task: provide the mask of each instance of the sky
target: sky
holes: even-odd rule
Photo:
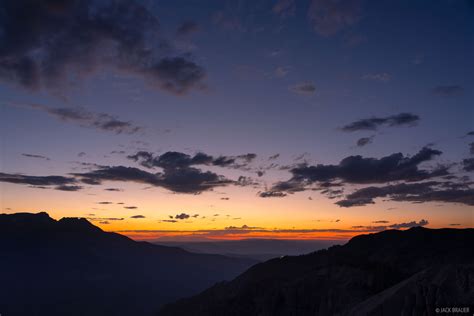
[[[260,0],[256,1],[47,0],[3,1],[0,5],[0,102],[1,109],[0,206],[2,213],[47,211],[53,218],[85,217],[104,230],[119,232],[136,239],[192,240],[259,238],[303,239],[346,239],[357,234],[417,226],[436,227],[474,227],[474,114],[473,99],[474,7],[471,1]]]

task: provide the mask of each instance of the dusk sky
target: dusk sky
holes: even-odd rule
[[[342,239],[361,233],[420,225],[428,227],[472,227],[474,222],[474,108],[473,104],[474,68],[474,6],[472,1],[386,1],[278,0],[234,1],[70,0],[26,1],[8,0],[0,2],[0,102],[1,106],[0,203],[1,213],[46,211],[54,218],[85,217],[104,230],[120,232],[136,239],[190,240],[251,238]]]

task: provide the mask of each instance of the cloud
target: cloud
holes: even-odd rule
[[[136,209],[139,207],[133,206],[124,206],[125,209]]]
[[[177,219],[182,220],[190,218],[190,215],[185,213],[180,213],[182,214],[178,214],[173,218]]]
[[[22,153],[21,155],[25,157],[32,158],[48,160],[49,162],[50,158],[46,157],[46,156],[34,154]]]
[[[236,169],[246,169],[248,164],[252,162],[258,155],[251,153],[235,156],[220,156],[216,157],[200,152],[192,156],[181,152],[169,151],[161,155],[155,156],[153,153],[145,151],[140,151],[135,154],[127,156],[127,158],[140,163],[143,166],[149,168],[159,167],[165,169],[181,169],[188,168],[192,166],[202,165],[224,167]]]
[[[273,6],[272,11],[277,15],[283,18],[294,16],[296,11],[296,0],[278,0],[276,4]]]
[[[371,222],[374,223],[379,223],[384,224],[385,223],[389,223],[389,221],[385,220],[378,220],[376,221]]]
[[[370,231],[382,231],[388,229],[400,229],[424,226],[428,225],[429,223],[426,219],[422,219],[418,222],[414,221],[401,223],[396,223],[391,225],[371,226],[352,226],[352,228],[357,229],[362,229]],[[377,222],[372,222],[375,223],[388,223],[388,221],[375,221]]]
[[[199,31],[199,25],[194,21],[185,21],[179,26],[176,32],[177,36],[186,36],[190,35]]]
[[[469,171],[474,171],[474,158],[465,158],[467,159],[463,159],[462,163],[463,167],[463,170],[466,171],[471,172]]]
[[[365,130],[375,131],[376,130],[383,125],[391,127],[408,126],[413,126],[417,124],[420,120],[420,116],[410,113],[400,113],[400,114],[384,117],[373,117],[365,119],[358,120],[351,123],[342,127],[342,130],[346,132],[351,132]]]
[[[346,186],[357,184],[385,184],[391,182],[406,182],[411,183],[449,175],[448,166],[439,165],[431,170],[420,169],[420,164],[427,162],[440,155],[441,151],[425,147],[413,156],[404,156],[401,152],[380,158],[365,158],[359,155],[346,157],[338,165],[309,165],[305,163],[297,165],[289,170],[292,176],[289,180],[276,182],[271,189],[259,194],[260,197],[282,197],[286,195],[307,190],[318,190],[332,199],[341,197]],[[349,195],[343,200],[336,203],[341,206],[348,207],[375,203],[372,197],[364,195],[360,196],[353,196]],[[443,200],[454,199],[446,196]],[[433,196],[431,200],[437,200]],[[429,199],[425,195],[424,199]]]
[[[441,85],[434,88],[433,89],[433,93],[438,96],[445,97],[452,97],[462,95],[464,91],[463,87],[459,85]]]
[[[129,121],[123,121],[114,116],[104,113],[97,113],[91,112],[81,107],[72,107],[54,108],[39,104],[10,104],[13,106],[25,107],[42,111],[60,121],[77,124],[82,127],[93,128],[103,131],[110,132],[117,134],[135,134],[143,129]],[[77,155],[82,158],[86,154],[82,152]]]
[[[361,0],[348,0],[344,1],[332,0],[312,0],[308,12],[308,17],[315,31],[319,34],[326,37],[334,35],[340,31],[355,24],[360,20],[362,11]]]
[[[355,235],[363,233],[379,232],[388,229],[404,229],[419,226],[425,226],[429,224],[427,220],[423,220],[396,224],[388,226],[384,225],[376,226],[354,226],[348,229],[333,228],[321,229],[295,229],[275,228],[271,229],[262,227],[254,227],[245,225],[241,226],[230,226],[220,229],[184,230],[161,230],[157,229],[151,230],[122,230],[118,232],[128,235],[134,235],[144,237],[151,240],[152,239],[163,237],[186,237],[191,240],[204,239],[220,239],[227,238],[231,239],[236,237],[249,238],[278,238],[287,239],[291,238],[300,239],[319,239],[324,238],[322,234],[331,233],[331,239],[347,239]],[[175,220],[171,222],[179,222]]]
[[[120,192],[124,190],[117,188],[106,188],[103,190],[107,191],[116,192]]]
[[[357,143],[356,143],[358,147],[362,147],[367,145],[371,143],[372,143],[373,137],[373,136],[371,137],[365,137],[358,139]]]
[[[4,182],[18,184],[23,184],[35,186],[56,186],[59,188],[63,188],[68,185],[74,184],[78,183],[76,179],[70,177],[58,176],[52,175],[54,176],[34,176],[18,174],[0,173],[0,182]]]
[[[50,88],[63,86],[72,79],[77,80],[95,73],[100,68],[107,68],[143,78],[153,86],[171,93],[182,94],[199,86],[205,75],[204,70],[192,61],[172,53],[169,41],[163,38],[159,30],[159,21],[141,2],[132,0],[103,1],[95,0],[87,0],[79,1],[67,0],[59,2],[27,0],[23,1],[5,0],[0,3],[0,11],[3,17],[0,21],[2,32],[0,39],[0,78],[29,89]]]
[[[362,206],[375,203],[374,199],[388,197],[390,200],[399,201],[420,203],[431,202],[440,202],[455,203],[469,205],[474,205],[474,188],[466,184],[459,184],[448,182],[429,181],[420,183],[403,183],[378,187],[373,186],[360,189],[346,196],[344,200],[335,203],[342,207],[347,207]]]
[[[311,82],[303,82],[289,87],[289,91],[290,91],[297,94],[303,95],[307,95],[309,96],[314,94],[316,90],[316,89],[315,85]]]
[[[410,157],[405,156],[401,153],[397,153],[377,159],[378,158],[365,158],[359,155],[346,157],[337,165],[324,165],[320,164],[315,166],[303,165],[296,167],[290,170],[293,175],[293,181],[299,182],[306,181],[310,183],[319,182],[331,182],[335,180],[340,180],[349,183],[380,183],[403,180],[406,181],[417,181],[446,174],[445,170],[440,170],[428,171],[419,169],[418,165],[442,154],[442,152],[428,147],[424,147],[416,154]]]
[[[412,221],[407,223],[401,223],[397,224],[389,225],[390,228],[396,229],[405,228],[409,228],[421,226],[425,226],[429,224],[430,223],[426,220],[422,219],[417,223],[416,221]]]
[[[229,226],[224,228],[224,230],[235,230],[233,231],[242,230],[250,230],[263,229],[260,227],[254,227],[246,225],[242,225],[241,227],[233,226]]]
[[[135,219],[142,219],[147,218],[145,216],[141,215],[133,215],[135,216],[131,216],[130,218]]]
[[[90,217],[86,217],[87,220],[94,221],[122,221],[125,219],[123,218],[113,218],[115,217],[110,218],[106,218]]]
[[[67,191],[72,192],[78,191],[84,188],[82,186],[74,185],[61,185],[54,188],[57,190],[63,191]]]
[[[114,204],[112,203],[114,202],[106,201],[100,201],[102,202],[97,202],[97,204],[106,205]]]
[[[391,75],[387,73],[372,73],[370,74],[366,74],[362,76],[362,79],[366,80],[370,80],[382,82],[387,82],[391,80]]]
[[[259,196],[263,198],[274,197],[283,197],[287,196],[287,194],[283,192],[277,191],[264,191],[266,192],[261,192],[260,191]]]
[[[162,187],[176,193],[181,193],[198,194],[204,191],[211,190],[216,187],[229,185],[234,183],[234,182],[212,172],[208,171],[204,172],[198,169],[189,167],[176,169],[165,169],[163,173],[151,173],[134,167],[116,166],[101,166],[98,169],[83,173],[74,173],[73,175],[80,179],[82,182],[90,184],[100,184],[104,181],[113,181],[132,182],[153,185],[151,186]]]

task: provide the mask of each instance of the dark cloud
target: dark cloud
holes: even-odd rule
[[[114,181],[133,182],[147,184],[158,187],[162,187],[177,193],[185,193],[198,194],[204,191],[211,190],[216,187],[229,185],[235,183],[229,180],[224,177],[208,171],[204,172],[198,169],[189,167],[174,169],[169,168],[165,169],[163,173],[151,173],[137,168],[121,166],[102,166],[98,169],[84,173],[77,173],[73,174],[85,183],[94,184],[100,184],[104,181]]]
[[[133,206],[124,206],[125,209],[136,209],[139,207]]]
[[[374,199],[388,197],[390,200],[399,201],[420,203],[431,202],[440,202],[455,203],[469,205],[474,205],[474,188],[468,184],[460,184],[449,182],[428,181],[430,182],[412,183],[403,183],[378,187],[373,186],[360,189],[346,196],[344,200],[335,203],[342,207],[347,207],[362,206],[375,203]]]
[[[470,171],[474,171],[474,158],[465,158],[467,159],[463,159],[462,163],[463,167],[463,170],[470,172]]]
[[[342,197],[344,186],[355,184],[368,184],[372,183],[382,184],[390,182],[415,182],[443,176],[449,175],[447,166],[439,166],[431,170],[420,169],[419,165],[432,159],[441,154],[441,152],[424,146],[417,154],[410,156],[405,156],[401,153],[397,153],[381,158],[365,158],[359,155],[346,157],[337,165],[307,165],[306,163],[298,165],[289,170],[292,176],[289,180],[275,183],[271,189],[259,194],[262,197],[282,197],[289,193],[299,192],[310,189],[314,190],[318,190],[332,199]],[[338,202],[339,205],[347,207],[366,204],[373,203],[373,199],[364,197],[347,199]]]
[[[474,136],[474,131],[471,131],[467,133],[466,134],[465,136]]]
[[[413,126],[417,124],[420,120],[420,116],[410,113],[400,113],[400,114],[384,117],[373,117],[356,121],[342,127],[342,130],[346,132],[351,132],[365,130],[369,130],[374,131],[383,125],[392,127],[403,126]]]
[[[190,218],[190,215],[185,213],[180,213],[182,214],[178,214],[173,218],[177,219],[182,220]]]
[[[425,226],[429,224],[430,223],[426,220],[422,219],[417,223],[416,221],[406,222],[408,223],[402,223],[390,225],[387,227],[395,229],[405,228],[409,228],[421,226]]]
[[[61,185],[54,188],[57,190],[64,191],[75,192],[73,191],[78,191],[84,188],[82,186],[74,185]]]
[[[179,221],[176,220],[161,220],[161,222],[175,223]]]
[[[275,160],[279,158],[280,156],[280,154],[278,153],[276,154],[275,154],[269,157],[268,160],[269,160],[272,161],[270,160]]]
[[[18,174],[0,173],[0,182],[5,182],[17,184],[23,184],[35,186],[55,186],[60,187],[78,183],[76,179],[70,177],[58,176],[34,176]]]
[[[47,157],[42,155],[32,154],[22,153],[21,155],[25,157],[32,158],[42,159],[46,160],[50,160],[51,159]]]
[[[396,223],[391,225],[385,226],[387,225],[375,226],[352,226],[353,229],[360,229],[368,231],[382,231],[388,229],[399,229],[416,227],[421,226],[425,226],[429,224],[428,220],[422,219],[418,222],[414,221],[401,223]],[[376,223],[380,222],[381,223],[389,223],[386,221],[377,221]]]
[[[0,78],[6,81],[15,83],[30,89],[62,86],[72,78],[76,80],[96,72],[99,68],[104,67],[144,78],[154,86],[172,93],[181,94],[198,86],[205,76],[204,70],[192,61],[180,56],[171,56],[171,46],[168,41],[160,37],[159,23],[155,16],[140,1],[128,0],[107,1],[91,0],[38,1],[34,0],[17,1],[13,0],[5,0],[0,3],[1,20],[0,25],[2,32],[0,39]]]
[[[222,156],[214,157],[205,153],[199,152],[193,156],[180,152],[170,151],[156,157],[153,153],[145,151],[140,151],[133,155],[129,155],[127,158],[140,163],[143,166],[148,168],[159,167],[165,169],[181,169],[188,168],[192,166],[203,165],[223,167],[238,169],[246,169],[248,164],[252,162],[258,155],[251,153],[235,156]]]
[[[464,93],[464,89],[462,86],[458,85],[443,85],[445,86],[439,85],[441,86],[437,86],[433,89],[433,93],[438,96],[445,97],[449,97],[458,96]]]
[[[130,218],[135,219],[143,219],[146,217],[142,215],[133,215],[135,216],[131,216]]]
[[[385,220],[376,220],[378,221],[374,221],[371,223],[375,223],[384,224],[389,223],[389,221]]]
[[[114,204],[112,203],[114,202],[106,201],[100,201],[102,202],[97,202],[97,204],[106,205]]]
[[[323,36],[331,36],[337,33],[343,29],[351,26],[357,23],[361,17],[362,5],[362,0],[348,0],[344,1],[330,0],[311,0],[311,1],[308,13],[308,17],[315,31]]]
[[[367,145],[371,143],[372,143],[373,137],[365,137],[358,139],[357,143],[356,143],[358,147],[362,147]]]
[[[274,197],[285,197],[287,194],[283,192],[277,191],[264,191],[266,192],[261,192],[260,191],[259,196],[263,198]]]
[[[258,183],[251,178],[252,177],[243,176],[239,176],[239,177],[235,184],[239,186],[254,186],[254,187],[258,186]]]
[[[54,108],[39,104],[29,104],[25,105],[15,105],[17,106],[26,107],[42,111],[61,121],[77,124],[83,127],[93,128],[104,131],[111,132],[118,134],[133,134],[138,132],[143,129],[129,121],[123,121],[114,116],[104,113],[96,113],[88,111],[85,109],[80,107],[62,108]],[[85,153],[79,153],[78,156],[81,157],[85,155]]]
[[[410,157],[405,156],[401,153],[397,153],[377,159],[378,158],[365,158],[359,155],[346,157],[337,165],[318,165],[314,166],[304,165],[299,166],[290,170],[293,175],[292,181],[296,183],[306,182],[310,183],[319,182],[332,182],[338,179],[348,183],[381,183],[400,180],[411,181],[417,181],[447,174],[445,169],[437,169],[433,171],[420,170],[418,165],[442,154],[442,152],[431,148],[424,147],[416,154]]]
[[[107,188],[103,190],[107,191],[116,192],[120,192],[124,190],[117,188]]]
[[[311,82],[303,82],[289,87],[289,90],[292,92],[303,95],[312,95],[315,93],[316,89],[315,85]]]
[[[194,33],[198,32],[200,28],[199,29],[199,25],[196,22],[192,21],[185,21],[179,26],[176,32],[178,36],[187,36]]]

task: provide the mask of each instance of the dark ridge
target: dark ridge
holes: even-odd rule
[[[43,212],[35,214],[23,213],[6,215],[0,214],[0,311],[2,315],[21,316],[25,315],[72,316],[135,315],[139,316],[152,315],[164,304],[184,296],[192,295],[220,281],[232,279],[256,262],[255,260],[233,258],[217,255],[194,254],[175,247],[160,246],[144,242],[137,242],[123,235],[103,231],[83,218],[66,218],[56,221]]]
[[[160,312],[160,316],[177,315],[226,315],[230,316],[257,315],[263,316],[284,315],[359,315],[351,312],[358,305],[385,291],[385,296],[360,306],[358,310],[368,311],[367,315],[418,315],[420,310],[412,300],[414,294],[402,282],[406,282],[427,292],[416,293],[418,300],[425,300],[425,312],[429,314],[438,306],[469,306],[468,297],[474,297],[474,278],[465,278],[474,267],[474,229],[431,229],[416,227],[404,231],[390,230],[377,233],[357,236],[342,246],[335,246],[309,254],[300,256],[288,256],[271,260],[254,266],[230,282],[222,282],[193,297],[187,298],[165,306]],[[428,291],[433,281],[437,284],[439,293],[455,293],[446,300],[441,296],[435,296]],[[436,283],[440,275],[445,279],[454,278],[461,278],[460,282],[447,282]],[[398,285],[402,290],[395,291],[397,296],[390,297],[389,289]],[[423,275],[427,278],[410,278],[425,270],[432,271]],[[380,308],[387,305],[389,309]],[[396,303],[401,301],[407,304]]]

